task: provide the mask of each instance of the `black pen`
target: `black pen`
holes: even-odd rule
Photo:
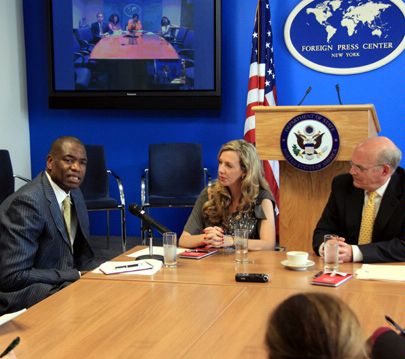
[[[385,319],[394,327],[399,331],[402,336],[405,336],[405,329],[404,329],[397,324],[393,319],[386,315],[385,314]]]
[[[313,278],[316,278],[322,275],[323,273],[323,271],[320,271],[314,275]]]
[[[127,268],[136,267],[140,265],[138,264],[132,264],[128,265],[124,265],[116,266],[115,269]]]
[[[5,356],[11,352],[19,343],[20,341],[20,337],[17,336],[7,347],[0,355],[0,359],[1,358]]]
[[[203,253],[209,253],[209,251],[207,250],[199,250],[195,249],[197,250],[188,250],[188,252],[192,252]]]

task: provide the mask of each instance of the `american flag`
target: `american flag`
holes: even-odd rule
[[[277,106],[276,85],[273,55],[273,43],[271,25],[271,18],[269,0],[259,0],[256,11],[255,22],[252,38],[252,48],[247,100],[246,119],[244,129],[244,136],[245,140],[251,143],[255,144],[255,117],[251,107],[260,105],[267,106]],[[278,207],[279,203],[279,166],[278,161],[263,161],[263,166],[265,175]]]

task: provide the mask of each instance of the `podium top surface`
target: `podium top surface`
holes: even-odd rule
[[[289,112],[291,113],[295,112],[299,113],[308,112],[333,112],[352,111],[350,112],[359,111],[369,111],[371,115],[375,127],[378,133],[381,129],[375,108],[373,104],[351,104],[349,105],[304,105],[296,106],[298,105],[288,106],[255,106],[252,108],[255,113],[272,112],[280,113],[285,112]]]

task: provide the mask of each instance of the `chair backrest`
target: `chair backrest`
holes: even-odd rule
[[[109,193],[109,189],[108,176],[106,164],[105,159],[104,147],[100,145],[85,145],[86,150],[87,154],[87,166],[85,178],[80,188],[83,193],[85,199],[92,199],[99,198],[108,197]]]
[[[177,31],[175,37],[175,42],[180,43],[178,44],[183,44],[184,41],[188,30],[186,27],[181,26]]]
[[[201,145],[192,143],[165,143],[161,144],[153,144],[149,145],[149,195],[168,196],[183,196],[198,195],[204,186],[204,170],[203,166]]]
[[[188,30],[185,35],[183,42],[183,46],[184,48],[193,49],[194,47],[194,31],[192,30]]]
[[[10,156],[8,150],[0,149],[0,203],[2,203],[4,199],[14,192],[15,187],[12,166]]]
[[[83,26],[85,27],[78,28],[76,33],[77,35],[77,37],[82,46],[84,46],[86,41],[86,43],[90,43],[92,41],[93,37],[90,26]]]

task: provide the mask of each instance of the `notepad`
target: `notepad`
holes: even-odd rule
[[[311,284],[317,285],[326,286],[336,287],[341,285],[346,282],[352,278],[352,274],[339,275],[339,274],[332,275],[331,273],[323,273],[323,274],[315,278],[313,278]]]
[[[194,259],[201,259],[214,254],[218,252],[218,250],[214,248],[197,248],[193,249],[187,250],[180,254],[179,257],[183,258]]]
[[[401,265],[379,265],[363,264],[361,268],[357,269],[355,273],[357,279],[366,280],[381,280],[392,281],[405,282],[405,266]]]
[[[153,268],[152,264],[145,260],[139,260],[137,261],[111,261],[101,264],[99,268],[102,273],[107,274],[115,274],[131,272],[136,272],[148,270]]]

